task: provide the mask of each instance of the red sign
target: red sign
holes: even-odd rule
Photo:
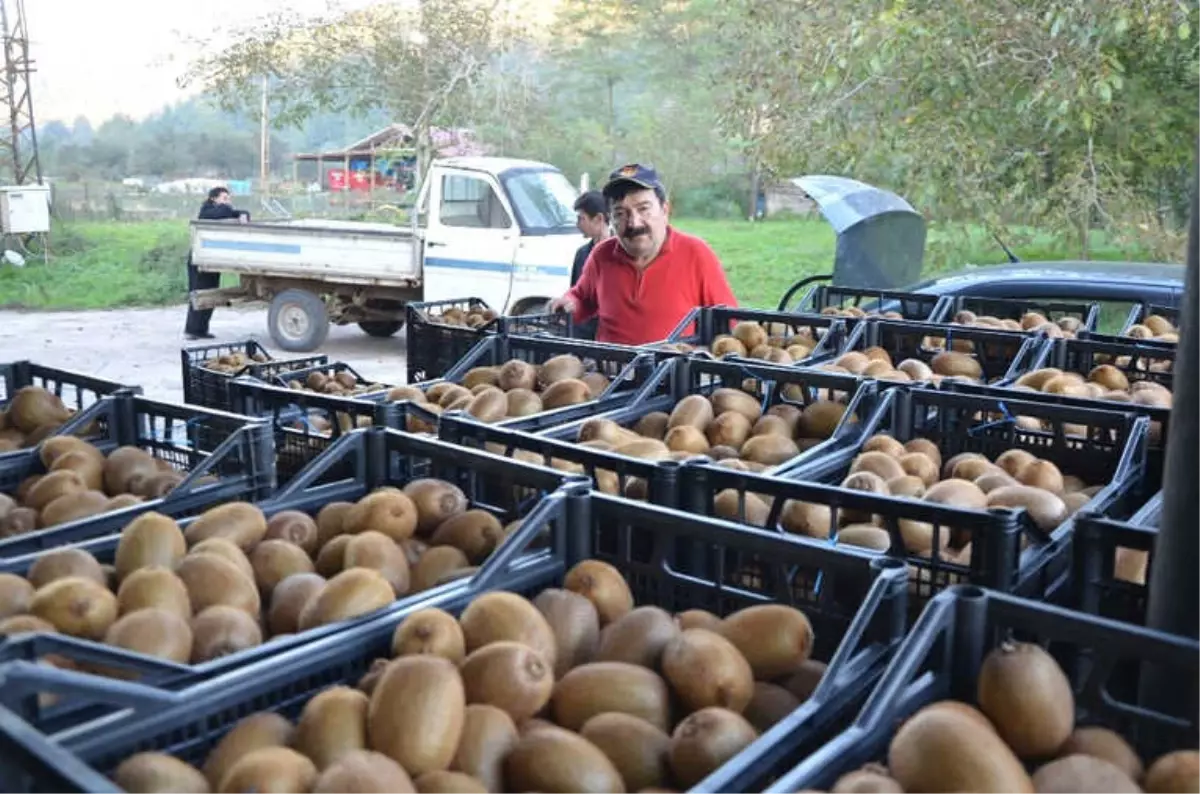
[[[345,190],[347,185],[346,172],[344,169],[331,169],[327,172],[328,176],[328,186],[330,191],[341,191]]]

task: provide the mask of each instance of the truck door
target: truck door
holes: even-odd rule
[[[493,177],[482,172],[451,168],[434,168],[430,188],[428,222],[425,230],[424,257],[425,300],[439,300],[469,297],[480,298],[496,311],[503,312],[509,299],[513,275],[513,262],[519,240],[519,229]]]

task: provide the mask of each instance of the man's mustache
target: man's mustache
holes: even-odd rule
[[[623,238],[629,239],[640,236],[649,234],[649,230],[648,227],[636,227],[625,230],[622,235]]]

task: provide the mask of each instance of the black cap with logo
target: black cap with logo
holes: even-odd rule
[[[661,190],[665,193],[665,189],[657,173],[652,166],[647,166],[639,164],[628,164],[612,171],[606,184],[603,189],[603,195],[611,201],[615,188],[622,183],[630,183],[646,189]]]

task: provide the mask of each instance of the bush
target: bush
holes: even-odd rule
[[[746,205],[748,198],[748,189],[743,178],[737,177],[727,177],[721,180],[678,191],[672,198],[672,214],[682,217],[717,219],[747,218]]]

